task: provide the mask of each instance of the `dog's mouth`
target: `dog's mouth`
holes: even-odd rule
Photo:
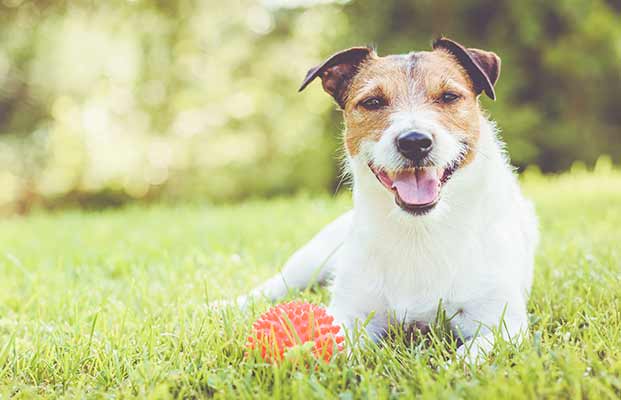
[[[376,177],[384,187],[393,193],[395,197],[395,203],[404,210],[415,215],[421,215],[426,213],[433,209],[440,199],[442,186],[448,181],[458,166],[454,163],[445,168],[437,167],[419,167],[403,169],[398,171],[388,171],[369,163],[369,167]]]

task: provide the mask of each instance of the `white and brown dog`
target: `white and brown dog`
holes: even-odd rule
[[[537,221],[532,205],[523,197],[494,125],[480,108],[479,95],[483,92],[494,100],[494,85],[500,73],[500,59],[495,53],[464,47],[448,38],[435,40],[433,50],[379,57],[372,48],[358,47],[339,52],[308,72],[300,91],[319,76],[326,92],[332,96],[343,111],[346,127],[344,138],[348,171],[353,177],[354,208],[330,224],[292,256],[280,273],[237,301],[240,305],[255,297],[280,298],[290,289],[304,288],[317,278],[321,281],[333,276],[332,295],[329,311],[346,329],[373,316],[366,329],[371,338],[380,338],[395,317],[401,322],[433,323],[440,302],[452,319],[451,326],[466,341],[458,350],[459,354],[480,355],[490,349],[494,338],[493,327],[499,327],[504,337],[518,339],[527,327],[527,300],[532,281],[534,254],[538,239]]]

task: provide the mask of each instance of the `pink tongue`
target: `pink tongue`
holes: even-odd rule
[[[393,181],[393,187],[397,190],[398,194],[402,201],[410,205],[422,205],[432,203],[438,198],[440,181],[436,170],[432,168],[425,168],[412,171],[406,171],[398,174]]]

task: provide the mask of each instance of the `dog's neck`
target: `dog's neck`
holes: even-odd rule
[[[514,178],[502,179],[506,175],[512,173],[505,156],[494,125],[491,121],[481,117],[481,132],[476,150],[476,155],[471,163],[459,169],[443,189],[442,198],[438,205],[426,215],[413,216],[395,206],[392,194],[379,184],[363,158],[348,159],[348,163],[353,179],[353,193],[355,216],[358,225],[362,224],[370,229],[374,226],[381,225],[383,229],[388,225],[402,226],[409,230],[419,230],[432,231],[460,223],[467,223],[474,218],[480,219],[482,215],[488,216],[495,214],[476,212],[483,208],[497,208],[502,199],[509,194]]]

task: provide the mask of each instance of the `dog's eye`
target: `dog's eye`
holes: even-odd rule
[[[457,94],[449,92],[446,92],[441,95],[439,100],[440,100],[441,103],[448,104],[454,102],[460,98],[461,97]]]
[[[373,97],[363,100],[360,104],[360,105],[369,110],[375,110],[380,108],[384,106],[386,103],[384,99],[380,97]]]

